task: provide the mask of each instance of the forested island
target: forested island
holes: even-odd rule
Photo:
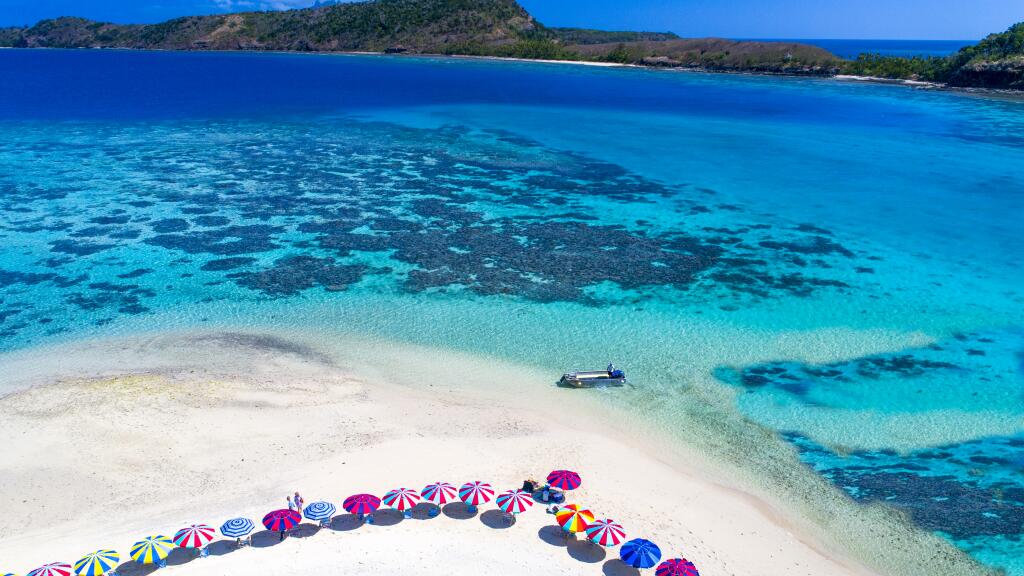
[[[824,76],[840,74],[926,81],[961,87],[1024,89],[1024,22],[944,58],[905,58],[862,55],[856,60],[842,60],[822,48],[794,42],[738,41],[714,38],[684,39],[670,32],[607,31],[543,26],[514,0],[376,0],[365,2],[318,5],[304,9],[183,17],[156,24],[128,25],[98,22],[72,16],[43,21],[31,26],[0,29],[0,47],[14,47],[158,49],[173,50],[351,51],[507,57],[602,62],[704,70]]]

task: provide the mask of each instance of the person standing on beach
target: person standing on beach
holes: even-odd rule
[[[292,496],[288,495],[286,498],[288,506],[288,509],[294,511],[296,506],[296,502],[293,502]]]
[[[296,491],[294,495],[294,501],[297,509],[301,514],[304,507],[304,500],[300,494]]]

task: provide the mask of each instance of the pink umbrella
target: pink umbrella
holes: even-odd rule
[[[476,510],[477,506],[489,502],[494,496],[494,489],[490,484],[478,481],[475,481],[464,484],[459,490],[459,497],[467,506],[471,512]]]
[[[625,532],[622,526],[610,519],[594,520],[586,530],[586,534],[589,540],[604,547],[611,547],[619,545],[625,538]]]
[[[421,491],[421,496],[427,501],[440,506],[456,499],[458,495],[457,489],[451,484],[443,482],[440,482],[428,485]]]
[[[406,488],[397,488],[386,493],[382,499],[383,503],[403,513],[407,518],[409,515],[409,511],[418,504],[421,498],[419,494],[414,490]]]
[[[28,576],[70,576],[72,572],[72,565],[60,562],[50,563],[35,569],[28,573]]]
[[[522,490],[510,490],[499,495],[495,501],[499,508],[507,514],[515,515],[523,512],[534,504],[531,494]]]
[[[196,549],[201,548],[215,537],[215,530],[210,526],[203,524],[193,524],[176,532],[173,538],[174,543],[178,546],[184,548]]]

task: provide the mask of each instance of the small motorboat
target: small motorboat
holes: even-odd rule
[[[607,386],[622,386],[627,382],[625,374],[623,370],[616,368],[613,364],[609,364],[606,370],[588,371],[576,371],[563,374],[561,378],[558,382],[558,385],[563,387],[584,388]]]

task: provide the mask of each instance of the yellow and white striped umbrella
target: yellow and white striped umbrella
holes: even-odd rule
[[[113,550],[98,550],[78,560],[74,565],[74,572],[80,576],[101,576],[114,569],[118,564],[120,560],[119,554]]]
[[[149,564],[164,560],[175,547],[174,543],[169,537],[161,535],[150,536],[134,544],[130,551],[131,558],[138,563]]]

